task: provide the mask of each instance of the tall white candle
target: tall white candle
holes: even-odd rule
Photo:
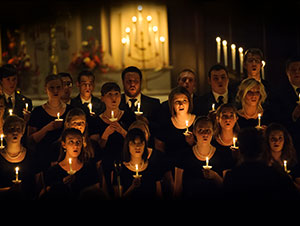
[[[224,60],[224,64],[226,68],[228,65],[228,61],[227,46],[227,41],[225,40],[222,41],[223,46]]]
[[[261,127],[261,113],[258,113],[258,127]]]
[[[92,113],[92,103],[89,103],[88,106],[90,114]]]
[[[16,167],[15,170],[16,178],[16,182],[20,181],[19,180],[18,178],[19,172],[19,167]]]
[[[121,43],[122,41],[122,55],[121,64],[124,69],[125,66],[125,45],[127,41],[127,39],[126,38],[122,38]]]
[[[148,29],[148,45],[151,46],[151,30],[152,32],[151,26],[152,16],[149,15],[148,17],[147,15],[148,27],[147,31]]]
[[[241,47],[237,50],[239,50],[239,54],[240,64],[240,74],[243,74],[243,56],[244,58],[243,53],[243,48]]]
[[[161,36],[160,39],[160,40],[162,44],[162,58],[163,66],[165,66],[165,52],[164,47],[165,49],[164,45],[165,41],[165,37]]]
[[[1,142],[0,147],[2,150],[4,147],[3,142],[4,134],[1,134],[0,137]]]
[[[217,63],[221,63],[221,38],[219,37],[216,38],[217,46]]]
[[[138,166],[138,164],[135,164],[136,172],[136,176],[138,177],[139,176],[138,171],[139,171]]]
[[[25,103],[25,110],[28,111],[28,103]]]
[[[131,48],[130,35],[130,31],[131,31],[130,27],[126,27],[125,31],[126,33],[126,37],[127,41],[126,39],[127,43],[126,41],[128,48],[128,56],[131,56]]]
[[[264,61],[262,61],[262,65],[261,69],[262,79],[265,79],[265,73],[264,68],[266,64],[266,62]]]
[[[137,21],[137,17],[135,16],[132,17],[133,27],[132,26],[133,30],[133,36],[135,37],[135,41],[134,44],[137,45],[137,35],[138,37],[137,31],[137,27],[136,23]]]
[[[234,44],[231,45],[232,60],[232,70],[235,71],[236,69],[236,45]]]
[[[155,56],[159,55],[158,54],[158,33],[157,35],[158,27],[157,26],[153,26],[153,29],[152,27],[154,34],[154,44]]]

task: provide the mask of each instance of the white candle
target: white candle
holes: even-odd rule
[[[151,30],[152,32],[151,26],[152,16],[148,15],[150,16],[147,16],[148,26],[148,45],[151,46]]]
[[[237,137],[233,137],[233,147],[236,148],[236,145]]]
[[[233,71],[236,70],[236,45],[234,44],[231,45],[232,59],[232,69]]]
[[[132,17],[133,27],[133,35],[135,38],[135,43],[133,44],[137,45],[137,27],[136,23],[137,21],[137,17],[135,16]]]
[[[187,120],[185,121],[186,125],[186,130],[183,134],[186,136],[190,135],[189,134],[189,121]]]
[[[157,26],[153,26],[153,29],[152,27],[154,34],[154,44],[155,56],[159,55],[158,54],[158,34],[157,36],[158,27]]]
[[[90,113],[91,115],[92,113],[92,103],[89,103],[88,106]]]
[[[239,50],[239,54],[240,64],[240,74],[243,74],[243,56],[244,58],[243,53],[243,48],[241,47],[237,50]]]
[[[0,148],[4,148],[3,142],[4,134],[1,134],[0,136],[1,144]]]
[[[139,32],[143,32],[143,25],[142,10],[143,9],[142,5],[140,5],[137,7],[138,11],[138,19],[139,25],[138,23],[139,28]]]
[[[215,103],[213,103],[212,106],[212,111],[215,111]]]
[[[261,127],[261,113],[258,113],[258,127]]]
[[[164,49],[165,37],[161,36],[160,39],[161,44],[162,42],[162,58],[163,66],[165,66],[165,51],[164,53],[165,50]]]
[[[9,115],[12,116],[13,114],[13,109],[9,109]]]
[[[206,167],[210,166],[209,165],[209,159],[210,158],[206,157]]]
[[[284,166],[284,171],[287,172],[287,160],[283,160]]]
[[[19,167],[16,167],[15,170],[16,178],[16,182],[20,181],[19,180],[18,177],[19,171]]]
[[[121,61],[122,67],[125,67],[125,45],[127,41],[127,39],[126,38],[122,38],[121,42],[122,44],[122,57]]]
[[[264,61],[262,61],[261,74],[262,72],[262,79],[265,79],[265,73],[264,68],[266,64],[266,62]]]
[[[111,111],[111,118],[114,118],[114,111]]]
[[[219,37],[216,38],[217,46],[217,63],[221,63],[221,38]]]
[[[227,41],[225,40],[222,41],[223,46],[224,58],[224,64],[226,68],[228,66],[228,62],[227,47]]]
[[[140,112],[140,102],[138,102],[137,111]]]
[[[136,172],[136,176],[138,177],[139,176],[138,171],[138,164],[135,164]]]
[[[72,158],[69,158],[69,169],[70,167],[69,171],[72,172],[73,171],[72,168]]]
[[[60,120],[60,113],[58,111],[57,116],[57,120]]]
[[[128,50],[128,56],[131,56],[131,51],[130,36],[130,27],[126,27],[125,31],[126,33],[127,42]]]
[[[28,103],[25,103],[25,110],[28,111]]]

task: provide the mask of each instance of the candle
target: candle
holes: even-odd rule
[[[133,27],[133,34],[135,38],[135,45],[137,45],[137,27],[136,23],[137,21],[137,17],[135,16],[132,17]]]
[[[152,20],[152,16],[148,15],[150,16],[147,16],[148,26],[148,45],[151,46],[151,29],[152,31],[151,26],[150,24]]]
[[[235,137],[233,137],[233,147],[236,148],[236,144],[237,138]]]
[[[215,103],[213,103],[212,106],[212,111],[215,111]]]
[[[72,158],[69,158],[69,169],[70,167],[69,171],[71,172],[72,170]]]
[[[138,177],[139,176],[138,171],[138,164],[135,164],[136,172],[136,177]]]
[[[190,134],[189,129],[189,121],[187,120],[185,121],[186,125],[186,130],[183,134],[186,136],[188,136]]]
[[[264,68],[266,64],[266,62],[264,61],[262,61],[261,74],[262,72],[262,79],[265,79],[265,75]]]
[[[239,50],[239,54],[240,64],[240,74],[243,74],[243,48],[241,47],[237,50]]]
[[[125,66],[125,45],[127,41],[127,39],[126,38],[122,38],[121,42],[123,46],[122,47],[122,57],[121,62],[123,69]]]
[[[1,143],[0,148],[3,149],[4,147],[3,142],[4,134],[1,134],[0,137]]]
[[[25,103],[25,110],[28,111],[28,103]]]
[[[261,127],[261,113],[258,113],[258,127]]]
[[[233,71],[236,70],[236,45],[234,44],[231,45],[232,59],[232,69]]]
[[[62,121],[64,120],[60,118],[60,113],[58,111],[57,115],[57,119],[54,120],[56,121]]]
[[[9,109],[9,115],[12,116],[13,114],[13,109]]]
[[[138,102],[138,106],[137,109],[139,113],[140,111],[140,102]]]
[[[92,103],[89,103],[88,106],[90,114],[92,114]]]
[[[206,165],[203,166],[204,169],[210,169],[213,167],[209,165],[209,159],[207,155],[206,160]]]
[[[221,63],[221,38],[219,37],[216,38],[217,46],[217,63]]]
[[[206,166],[209,166],[209,159],[210,158],[206,157]]]
[[[158,34],[157,36],[158,27],[157,26],[153,26],[153,29],[152,27],[154,34],[154,45],[155,55],[158,56]]]
[[[114,111],[111,111],[111,118],[114,118]]]
[[[131,56],[131,50],[130,46],[131,48],[130,41],[130,27],[126,27],[125,29],[127,42],[128,50],[128,56]]]
[[[114,111],[111,111],[111,118],[109,119],[112,123],[113,122],[118,120],[118,118],[115,118],[114,113]]]
[[[290,173],[291,171],[287,169],[287,160],[283,160],[284,166],[284,170],[286,173]]]
[[[163,66],[165,66],[165,51],[164,53],[165,50],[164,49],[165,37],[161,36],[160,39],[161,44],[162,42],[162,58]]]
[[[16,167],[15,170],[16,178],[16,182],[19,181],[18,177],[19,171],[19,167]]]
[[[224,64],[226,68],[228,65],[227,50],[227,41],[225,40],[222,41],[223,46],[224,58]]]
[[[141,32],[143,32],[143,28],[142,24],[143,26],[142,22],[143,24],[142,12],[143,8],[142,5],[138,5],[137,10],[138,8],[138,19],[139,25],[138,23],[139,28],[139,32],[143,33]]]

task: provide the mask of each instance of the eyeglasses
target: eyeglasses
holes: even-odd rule
[[[249,63],[250,63],[254,62],[258,64],[261,63],[261,59],[252,58],[248,58],[246,61]]]
[[[63,87],[67,87],[71,88],[73,85],[71,81],[66,81],[64,82],[63,83]]]
[[[78,122],[74,121],[75,122],[71,122],[71,126],[75,126],[73,127],[78,126],[85,126],[86,123],[83,121]]]

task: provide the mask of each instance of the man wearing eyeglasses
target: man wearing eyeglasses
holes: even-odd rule
[[[73,84],[73,80],[71,75],[68,73],[62,72],[57,75],[60,76],[63,82],[63,94],[61,98],[61,100],[65,103],[70,105],[71,101],[71,97]]]

